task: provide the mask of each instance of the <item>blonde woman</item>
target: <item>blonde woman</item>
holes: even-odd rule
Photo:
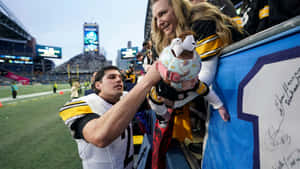
[[[155,48],[159,54],[164,47],[168,46],[173,38],[178,36],[183,32],[191,29],[196,33],[197,47],[196,49],[203,62],[203,66],[199,75],[199,79],[209,85],[213,82],[216,71],[218,59],[217,57],[222,49],[228,45],[245,37],[241,28],[229,17],[221,13],[217,7],[205,2],[200,3],[193,5],[189,2],[184,0],[153,0],[152,3],[153,16],[152,23],[152,39],[155,45]]]
[[[198,3],[193,5],[187,0],[152,0],[152,12],[153,16],[152,23],[152,29],[151,36],[157,53],[161,53],[166,46],[170,45],[171,40],[188,30],[192,30],[195,34],[196,44],[196,50],[202,61],[202,67],[200,72],[198,75],[199,80],[210,86],[215,77],[218,61],[218,57],[222,49],[232,43],[245,37],[240,27],[230,18],[222,13],[217,7],[205,2]],[[162,144],[170,142],[165,137],[159,140],[154,137],[154,144],[152,158],[152,168],[165,168],[164,160],[165,156],[160,152],[166,152],[165,146]],[[170,133],[166,132],[166,137],[170,136]],[[162,132],[167,129],[162,129],[161,132]]]
[[[78,98],[79,96],[78,91],[80,86],[79,82],[75,81],[76,82],[73,82],[71,89],[71,99]]]

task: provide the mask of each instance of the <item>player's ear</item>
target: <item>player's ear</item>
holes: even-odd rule
[[[95,82],[95,88],[99,90],[100,92],[101,90],[101,83],[102,82],[99,81]]]

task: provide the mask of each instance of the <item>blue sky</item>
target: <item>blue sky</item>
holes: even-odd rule
[[[100,47],[104,48],[106,52],[106,58],[114,63],[117,55],[117,50],[121,48],[127,47],[127,43],[130,39],[132,42],[132,46],[137,46],[141,48],[144,37],[144,27],[147,4],[148,0],[53,0],[49,1],[43,0],[2,0],[2,1],[24,25],[28,32],[36,38],[38,44],[62,47],[63,56],[62,60],[53,59],[57,65],[64,62],[83,51],[83,26],[84,22],[97,22],[99,26]]]

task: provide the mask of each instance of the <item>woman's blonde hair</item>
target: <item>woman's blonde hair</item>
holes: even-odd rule
[[[190,14],[190,22],[193,22],[197,20],[211,20],[215,21],[216,25],[216,33],[222,41],[223,45],[223,47],[227,46],[232,43],[232,29],[236,30],[242,33],[242,30],[234,20],[224,14],[215,6],[209,3],[205,2],[201,2],[191,7]]]
[[[189,11],[190,5],[186,4],[186,2],[182,0],[168,0],[168,3],[172,8],[177,19],[177,25],[175,31],[175,33],[173,37],[166,37],[162,31],[158,29],[155,18],[153,16],[152,19],[152,24],[151,37],[154,43],[156,51],[159,53],[161,52],[163,48],[170,44],[171,40],[172,39],[179,36],[183,32],[190,29],[189,26],[191,24],[187,24],[187,22],[189,19]],[[152,0],[152,5],[158,1],[160,0]]]
[[[153,16],[152,21],[152,28],[151,33],[152,39],[155,45],[155,48],[159,54],[162,50],[162,49],[170,44],[172,38],[178,37],[183,32],[191,29],[190,27],[193,22],[197,20],[211,20],[215,21],[216,25],[216,34],[219,36],[223,43],[223,48],[231,43],[232,43],[232,35],[230,27],[239,31],[242,32],[241,28],[229,17],[225,15],[215,6],[209,3],[205,2],[201,2],[194,5],[187,0],[168,0],[169,5],[173,8],[178,23],[175,32],[174,37],[166,37],[162,31],[157,28],[156,20]],[[152,0],[152,5],[159,0]]]

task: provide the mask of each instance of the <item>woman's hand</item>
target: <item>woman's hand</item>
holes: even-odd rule
[[[226,122],[230,120],[230,116],[228,112],[227,111],[224,106],[221,106],[218,110],[219,113],[222,119]]]

